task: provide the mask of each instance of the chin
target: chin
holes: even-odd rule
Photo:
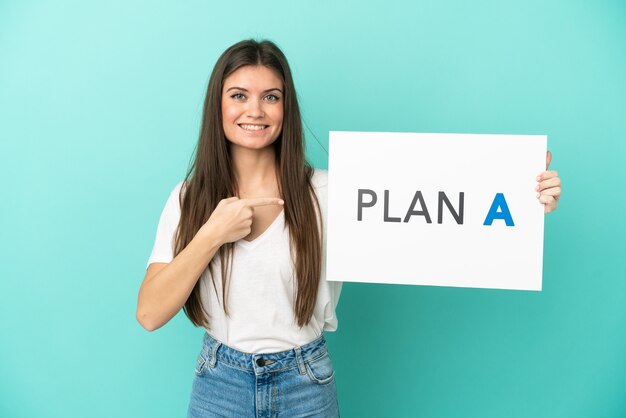
[[[231,146],[239,147],[240,148],[258,150],[264,149],[272,146],[274,141],[267,142],[267,141],[260,142],[240,141],[235,142],[231,141]]]

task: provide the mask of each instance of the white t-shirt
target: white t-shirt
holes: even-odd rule
[[[218,340],[238,350],[249,353],[264,353],[282,351],[311,342],[325,331],[336,331],[338,322],[335,312],[342,286],[342,282],[327,282],[325,277],[326,263],[327,170],[316,169],[311,180],[319,201],[324,225],[322,270],[315,309],[311,321],[301,329],[297,326],[293,308],[295,276],[289,249],[289,231],[285,224],[284,209],[269,227],[259,236],[251,242],[241,239],[235,243],[230,281],[227,291],[227,302],[229,317],[225,316],[221,302],[222,298],[221,267],[216,253],[216,264],[214,269],[218,300],[208,267],[201,276],[201,298],[204,308],[210,314],[208,332]],[[160,217],[154,246],[147,265],[154,262],[170,263],[173,258],[173,238],[180,219],[179,193],[182,186],[182,181],[172,191]]]

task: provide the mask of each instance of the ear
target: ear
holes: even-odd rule
[[[552,153],[549,151],[547,151],[546,158],[546,169],[547,171],[549,167],[552,159]]]

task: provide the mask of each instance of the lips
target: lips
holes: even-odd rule
[[[270,125],[257,124],[238,124],[238,126],[247,131],[254,132],[255,132],[261,131],[265,129]]]

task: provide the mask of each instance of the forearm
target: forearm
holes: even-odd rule
[[[214,239],[206,235],[198,234],[171,262],[142,284],[139,293],[137,311],[137,319],[145,329],[151,331],[159,328],[169,321],[184,305],[201,275],[221,245]]]

